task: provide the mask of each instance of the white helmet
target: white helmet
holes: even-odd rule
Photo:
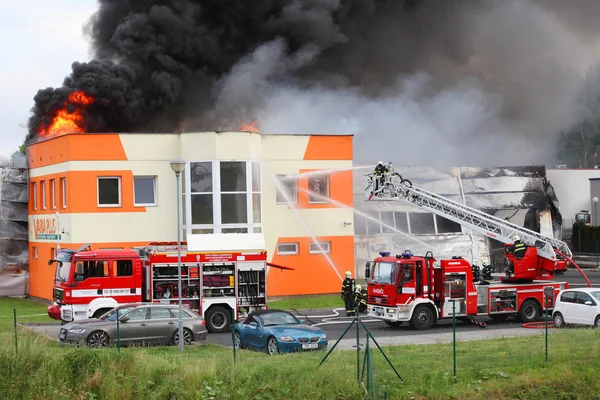
[[[346,271],[345,276],[348,278],[350,278],[352,275],[350,271]]]
[[[473,260],[472,263],[472,265],[477,266],[479,265],[477,260]]]
[[[513,236],[513,241],[520,241],[520,237],[518,235],[514,235],[516,236]]]
[[[362,288],[360,284],[357,284],[355,287],[355,291],[361,291]]]
[[[383,163],[384,162],[380,161],[379,160],[378,165],[382,165]]]

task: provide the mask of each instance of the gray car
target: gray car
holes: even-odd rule
[[[61,327],[59,338],[60,344],[85,344],[90,347],[104,347],[117,344],[117,337],[121,346],[148,344],[179,344],[178,326],[179,314],[178,305],[160,304],[136,304],[123,304],[98,318],[84,320],[68,323]],[[182,308],[183,339],[185,344],[190,344],[195,341],[206,339],[208,334],[203,317],[193,311],[186,306]],[[119,316],[118,335],[117,331],[117,315]]]

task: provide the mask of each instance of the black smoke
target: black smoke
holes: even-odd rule
[[[381,146],[382,141],[417,147],[440,148],[438,159],[455,162],[471,155],[462,165],[511,162],[510,156],[532,155],[531,149],[573,122],[572,101],[579,89],[582,69],[599,60],[586,51],[599,29],[592,15],[600,12],[596,1],[584,0],[570,2],[531,0],[243,0],[99,0],[99,9],[85,28],[91,38],[95,59],[87,63],[76,63],[61,87],[41,90],[35,95],[27,140],[33,140],[40,127],[47,126],[73,90],[83,90],[97,100],[84,110],[86,132],[168,132],[235,129],[241,124],[258,118],[259,128],[279,132],[355,132],[368,157],[396,159],[394,146]],[[502,149],[503,142],[519,141],[518,149]],[[408,162],[424,164],[412,151]],[[480,151],[484,145],[494,149],[490,154]],[[526,162],[540,161],[533,155]]]

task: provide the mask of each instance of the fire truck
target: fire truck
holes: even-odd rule
[[[366,175],[367,185],[365,192],[365,201],[401,199],[504,243],[505,255],[511,266],[499,281],[475,281],[470,262],[458,256],[438,262],[430,251],[424,256],[415,256],[409,250],[396,256],[384,251],[372,262],[367,262],[365,272],[368,289],[367,312],[370,317],[381,319],[394,328],[408,321],[413,328],[421,330],[429,329],[439,319],[456,316],[484,327],[484,323],[474,318],[478,316],[488,316],[501,321],[512,315],[517,315],[523,322],[531,322],[537,319],[545,309],[552,310],[559,291],[568,288],[568,283],[552,281],[556,272],[567,270],[570,264],[577,268],[591,287],[590,280],[571,258],[571,253],[566,243],[530,230],[430,192],[415,187],[396,173],[377,176],[373,174]],[[524,256],[518,260],[508,249],[516,235],[528,246]]]
[[[87,245],[76,250],[60,249],[55,258],[49,261],[49,265],[56,263],[56,272],[53,292],[54,304],[48,307],[48,313],[51,318],[67,322],[100,316],[121,303],[138,302],[149,302],[179,304],[178,246],[176,242],[152,242],[145,246],[129,249],[92,249]],[[240,314],[267,307],[267,265],[281,269],[293,269],[267,262],[266,250],[210,251],[188,251],[187,242],[182,242],[179,251],[181,262],[181,291],[182,303],[197,311],[205,318],[207,329],[213,333],[223,332],[231,328],[232,319],[237,320]]]

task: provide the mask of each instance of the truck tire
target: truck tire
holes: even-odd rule
[[[212,333],[221,333],[227,331],[231,326],[231,314],[230,310],[220,306],[212,307],[207,311],[205,317],[207,330]]]
[[[412,327],[418,330],[426,330],[431,328],[435,322],[435,317],[430,307],[425,306],[421,305],[416,307],[411,318],[410,323]]]
[[[521,306],[518,314],[521,321],[526,323],[533,322],[538,318],[541,312],[539,304],[535,300],[529,299],[523,302]]]

